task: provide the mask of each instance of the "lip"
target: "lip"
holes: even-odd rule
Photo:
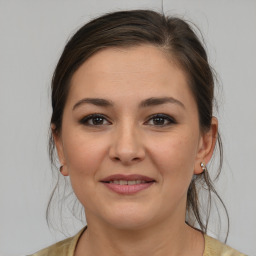
[[[129,195],[137,193],[150,187],[155,183],[155,180],[152,178],[145,176],[136,174],[128,175],[119,174],[115,174],[107,177],[102,180],[101,179],[102,184],[112,191],[118,193],[118,194]],[[116,180],[123,180],[127,181],[140,180],[147,182],[145,183],[136,184],[130,185],[122,185],[113,183],[109,183],[107,182],[114,181]]]
[[[136,174],[128,175],[118,174],[114,174],[116,175],[112,175],[107,177],[100,181],[103,182],[107,182],[117,180],[123,180],[127,181],[138,180],[143,180],[147,182],[155,181],[154,179],[146,176]]]

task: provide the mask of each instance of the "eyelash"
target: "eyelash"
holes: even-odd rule
[[[151,116],[150,117],[147,122],[149,122],[151,120],[158,118],[164,119],[166,122],[166,120],[170,123],[166,124],[156,125],[151,125],[154,126],[163,127],[172,125],[177,123],[176,120],[168,115],[164,114],[155,114]],[[101,114],[92,114],[83,118],[79,121],[80,123],[86,126],[94,126],[94,127],[103,125],[105,124],[88,124],[88,121],[93,120],[95,118],[99,118],[107,120],[105,116]]]
[[[147,122],[149,122],[149,120],[154,120],[152,119],[159,118],[164,119],[166,122],[166,120],[170,123],[163,125],[155,125],[161,127],[165,126],[169,126],[177,123],[176,120],[168,115],[164,114],[155,114],[151,116]]]
[[[89,120],[93,120],[93,118],[100,118],[105,119],[107,118],[103,115],[99,114],[92,114],[90,115],[89,115],[85,117],[80,120],[80,123],[87,126],[97,126],[99,125],[89,124],[88,123]]]

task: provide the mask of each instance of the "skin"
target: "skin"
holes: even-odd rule
[[[83,64],[72,77],[70,90],[64,110],[61,132],[53,134],[64,176],[69,175],[75,193],[85,209],[88,227],[78,242],[75,255],[155,255],[203,255],[204,245],[203,234],[185,224],[186,200],[187,190],[193,175],[201,173],[200,162],[209,162],[215,145],[217,134],[217,119],[213,117],[211,128],[206,132],[201,132],[196,102],[188,86],[186,74],[161,50],[151,45],[143,45],[130,48],[107,48],[95,54]],[[153,178],[156,182],[148,188],[133,195],[120,195],[110,190],[100,181],[108,176],[114,174],[139,174]],[[171,97],[180,102],[167,103],[153,106],[139,107],[140,102],[151,97]],[[113,102],[114,106],[98,106],[88,103],[77,103],[85,98],[99,98],[108,100]],[[92,119],[85,123],[80,122],[84,117],[95,113],[103,115],[103,119],[99,118],[99,122],[96,126]],[[160,118],[160,123],[151,115],[160,114],[168,115],[173,121]]]

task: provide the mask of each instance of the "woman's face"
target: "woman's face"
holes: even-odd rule
[[[160,221],[166,222],[173,218],[184,222],[187,191],[193,174],[201,171],[200,162],[205,160],[207,144],[206,140],[207,136],[200,133],[198,112],[196,103],[191,92],[184,72],[173,62],[167,59],[163,52],[154,46],[144,45],[131,48],[109,48],[96,53],[79,68],[72,77],[70,90],[64,110],[62,128],[60,136],[55,135],[55,140],[60,160],[63,165],[63,175],[69,175],[75,193],[85,209],[88,223],[93,222],[104,223],[119,228],[134,229],[149,226]]]

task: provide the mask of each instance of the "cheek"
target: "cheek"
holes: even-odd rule
[[[90,199],[95,197],[94,193],[97,186],[97,180],[99,171],[101,167],[102,163],[106,150],[106,143],[101,136],[100,138],[94,134],[89,135],[84,133],[78,132],[80,133],[74,134],[69,133],[69,135],[64,142],[65,142],[64,146],[65,150],[64,152],[67,166],[72,187],[76,195],[79,200],[84,206],[89,204],[94,204],[93,200],[91,203],[90,203]]]
[[[76,177],[78,178],[82,176],[92,175],[97,172],[98,169],[104,155],[105,151],[105,142],[100,138],[94,134],[87,134],[79,132],[73,132],[73,134],[69,133],[69,136],[66,136],[66,140],[64,142],[64,153],[69,173],[71,179]]]
[[[197,141],[196,137],[189,134],[180,134],[180,133],[175,136],[170,136],[170,138],[161,140],[158,139],[151,147],[151,153],[154,163],[164,179],[167,178],[169,183],[171,178],[174,182],[178,181],[182,183],[190,183],[191,178],[194,170],[194,165],[197,152]]]

